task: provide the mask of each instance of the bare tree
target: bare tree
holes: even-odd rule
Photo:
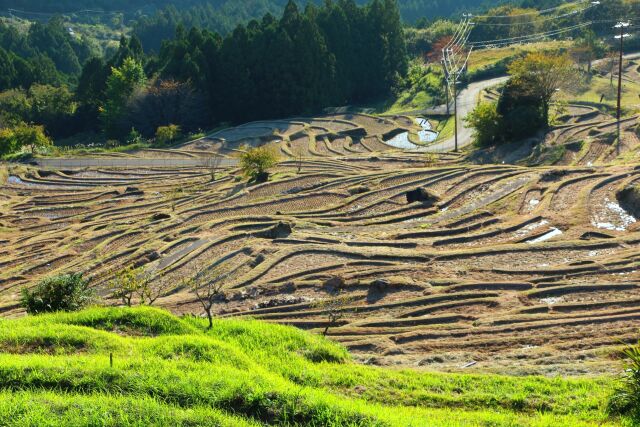
[[[213,182],[216,178],[216,172],[220,167],[222,160],[222,156],[220,150],[215,150],[217,151],[208,152],[204,155],[206,156],[202,158],[202,166],[209,170],[210,176],[210,180]]]
[[[215,263],[207,267],[203,267],[202,263],[196,263],[192,268],[193,274],[189,278],[184,281],[185,286],[193,292],[201,305],[207,317],[209,330],[213,327],[213,308],[215,304],[225,299],[224,289],[226,285],[230,280],[245,264],[241,264],[235,267],[225,270],[222,265]]]
[[[159,297],[165,294],[168,289],[169,282],[163,277],[153,278],[151,274],[143,267],[134,268],[132,265],[117,272],[115,278],[111,281],[112,297],[120,299],[124,305],[131,307],[136,299],[140,305],[153,305]]]
[[[337,326],[339,321],[349,313],[349,307],[355,300],[354,296],[345,295],[343,285],[339,283],[335,286],[332,285],[330,290],[331,298],[318,301],[313,306],[322,312],[323,316],[327,318],[328,322],[323,332],[324,337],[328,332],[329,328]]]
[[[165,193],[165,197],[168,203],[170,204],[172,212],[175,212],[177,204],[178,199],[180,199],[184,194],[184,189],[180,187],[174,187],[169,191]]]

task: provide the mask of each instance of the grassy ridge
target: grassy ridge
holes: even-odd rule
[[[0,425],[248,425],[267,424],[335,426],[516,425],[616,425],[605,417],[603,408],[610,393],[610,385],[606,380],[590,379],[569,380],[534,377],[515,378],[502,376],[423,373],[361,366],[352,362],[344,349],[319,337],[292,328],[245,320],[219,320],[211,331],[206,331],[200,318],[179,319],[163,311],[148,308],[128,309],[111,308],[0,321]],[[114,355],[114,367],[110,366],[109,353]]]

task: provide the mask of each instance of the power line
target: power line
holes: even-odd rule
[[[593,23],[591,21],[560,29],[544,32],[521,36],[507,38],[472,42],[469,44],[477,48],[482,47],[501,47],[506,45],[525,42],[544,38],[570,32],[592,25]]]
[[[452,38],[442,50],[442,54],[443,58],[442,62],[445,70],[446,91],[447,95],[452,92],[454,107],[454,135],[455,146],[454,151],[458,151],[458,100],[457,85],[459,77],[465,71],[472,48],[464,55],[467,43],[474,25],[470,20],[470,15],[465,14],[463,19],[458,26]],[[447,111],[449,111],[449,103],[447,100]]]

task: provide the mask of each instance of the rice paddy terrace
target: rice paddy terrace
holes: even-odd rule
[[[208,166],[152,168],[99,168],[51,171],[35,167],[13,167],[0,195],[0,310],[5,317],[21,314],[17,302],[20,289],[48,275],[73,270],[82,270],[109,304],[109,283],[118,270],[130,265],[142,266],[170,290],[157,303],[178,313],[201,313],[201,307],[182,281],[204,266],[216,265],[233,272],[215,311],[222,316],[246,316],[322,331],[329,322],[323,301],[334,301],[338,293],[350,297],[335,310],[342,315],[327,333],[368,364],[418,366],[429,369],[564,374],[600,373],[616,369],[610,362],[610,348],[638,339],[640,315],[640,234],[635,218],[619,205],[615,195],[621,188],[640,181],[640,173],[629,156],[639,143],[634,133],[625,131],[626,162],[604,162],[608,147],[588,161],[558,160],[556,165],[529,167],[511,164],[470,164],[461,153],[424,154],[418,150],[404,151],[384,143],[405,133],[409,141],[419,142],[424,129],[410,116],[380,118],[361,115],[343,115],[312,119],[250,124],[218,133],[175,149],[132,153],[128,156],[205,159],[214,151],[229,159],[244,144],[272,144],[282,157],[269,182],[250,187],[232,165],[212,179]],[[554,131],[557,139],[572,129],[591,133],[593,148],[610,119],[585,110]],[[595,121],[589,126],[580,125],[586,119]]]

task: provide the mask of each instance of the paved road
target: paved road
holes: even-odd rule
[[[190,158],[186,159],[134,158],[117,157],[109,158],[95,158],[83,157],[81,158],[41,158],[35,160],[40,167],[56,169],[67,169],[93,167],[142,168],[165,167],[206,167],[206,159]],[[502,77],[473,83],[459,93],[458,101],[459,149],[472,143],[472,130],[467,127],[463,119],[475,108],[481,91],[506,81],[508,77]],[[453,137],[432,145],[422,151],[441,152],[452,151],[455,145]],[[446,114],[446,109],[444,105],[425,110],[416,111],[415,114]],[[219,167],[233,167],[238,165],[238,159],[222,159]]]
[[[184,159],[140,158],[95,158],[83,157],[81,158],[40,158],[35,160],[40,167],[58,169],[67,169],[93,167],[143,168],[166,167],[207,167],[205,159],[192,158]],[[221,159],[219,166],[220,168],[237,166],[239,160],[235,159]]]
[[[464,119],[476,106],[478,102],[480,93],[484,90],[496,85],[503,83],[508,80],[508,77],[499,77],[470,84],[467,88],[461,91],[458,95],[458,148],[464,147],[472,143],[473,139],[473,130],[467,126]],[[453,151],[455,147],[455,138],[453,137],[429,146],[427,151],[434,152],[440,152]],[[438,108],[445,108],[444,106]]]
[[[640,59],[640,52],[635,52],[633,53],[626,54],[622,57],[627,60],[631,60]],[[601,58],[603,59],[599,59],[592,61],[592,66],[601,65],[599,64],[604,63],[610,59],[606,58]],[[616,57],[615,61],[618,62],[617,57]]]

